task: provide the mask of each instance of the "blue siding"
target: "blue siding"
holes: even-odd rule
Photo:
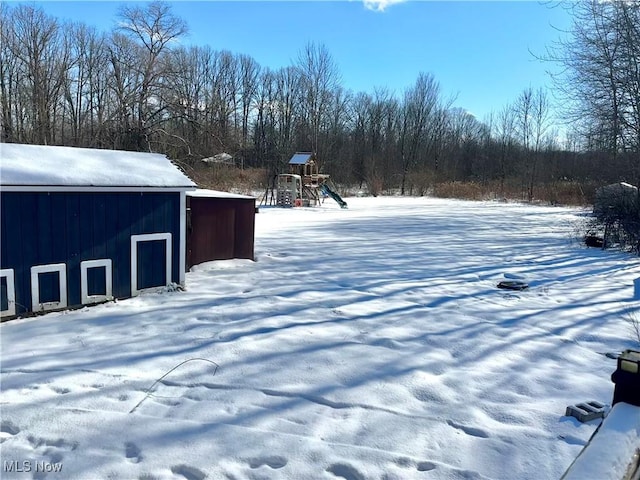
[[[179,222],[180,194],[176,192],[158,193],[53,193],[3,192],[0,204],[1,216],[1,242],[0,268],[11,268],[15,269],[16,313],[20,314],[31,309],[30,268],[35,265],[62,263],[67,265],[68,306],[80,305],[80,261],[99,259],[112,259],[113,296],[123,299],[131,294],[130,263],[131,235],[170,232],[172,236],[172,282],[179,282],[180,238]],[[139,251],[146,251],[139,258],[144,282],[138,285],[165,283],[164,242],[151,242],[139,245]],[[104,291],[104,269],[98,269],[89,276],[89,290]],[[48,280],[45,292],[47,296],[56,295],[48,291],[55,287],[55,281]]]
[[[80,210],[81,200],[79,195],[60,195],[63,201],[65,214],[66,226],[66,235],[65,250],[66,252],[68,283],[72,283],[71,279],[80,279],[80,263],[82,258],[81,235],[81,223]],[[69,305],[75,305],[81,303],[80,290],[73,288],[68,290],[68,297]]]
[[[51,198],[49,194],[42,194],[34,197],[36,205],[34,210],[35,215],[27,220],[34,221],[37,229],[36,240],[36,262],[43,264],[48,262],[45,260],[53,257],[53,238],[51,202]]]

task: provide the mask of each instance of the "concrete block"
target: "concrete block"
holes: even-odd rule
[[[574,417],[583,423],[598,418],[603,418],[605,415],[606,408],[604,404],[596,401],[590,401],[572,405],[567,407],[565,415]]]

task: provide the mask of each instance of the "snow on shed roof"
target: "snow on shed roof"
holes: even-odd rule
[[[312,153],[308,152],[296,152],[292,157],[289,162],[290,165],[303,165],[307,163],[308,161],[312,159],[313,155]]]
[[[193,188],[197,186],[185,175],[165,156],[160,154],[83,148],[1,143],[0,148],[0,185],[5,186],[123,187]]]
[[[255,200],[255,197],[232,193],[206,189],[197,189],[192,191],[187,192],[187,196],[194,197],[218,198],[239,199],[251,199]]]

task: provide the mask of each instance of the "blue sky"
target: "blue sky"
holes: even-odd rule
[[[174,12],[187,22],[191,33],[182,40],[184,44],[209,45],[213,48],[252,55],[262,66],[276,68],[291,64],[305,44],[311,41],[325,45],[338,65],[345,89],[372,92],[375,87],[385,87],[399,95],[414,82],[420,72],[432,72],[446,95],[457,95],[455,106],[466,108],[481,119],[492,110],[498,110],[528,87],[549,86],[551,82],[546,71],[555,67],[536,60],[529,51],[542,54],[546,46],[561,37],[572,21],[564,8],[551,8],[547,3],[520,1],[430,1],[370,2],[342,1],[170,1]],[[120,2],[62,2],[34,2],[59,19],[79,20],[107,31],[114,25]]]

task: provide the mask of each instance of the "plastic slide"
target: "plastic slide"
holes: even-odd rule
[[[334,191],[325,184],[322,184],[320,187],[322,193],[327,195],[331,197],[333,199],[339,204],[341,208],[347,208],[347,203]]]

